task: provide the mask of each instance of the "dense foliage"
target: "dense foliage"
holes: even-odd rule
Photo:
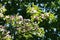
[[[60,3],[59,5],[60,1],[60,0],[48,0],[50,1],[46,0],[47,1],[39,0],[0,0],[0,40],[59,40],[60,38],[60,26],[59,28],[60,24],[60,18],[59,20],[60,16],[60,13],[59,15],[60,12],[59,13],[60,8]]]

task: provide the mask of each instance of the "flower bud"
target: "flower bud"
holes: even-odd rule
[[[8,15],[4,18],[10,18],[10,16]]]
[[[0,12],[0,17],[4,17],[5,16],[1,13]]]
[[[43,14],[41,14],[41,16],[44,20],[45,19],[45,15]]]
[[[20,18],[18,19],[23,20],[23,17],[21,15],[17,17]]]

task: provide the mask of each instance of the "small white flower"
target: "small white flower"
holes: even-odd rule
[[[49,13],[46,13],[47,18],[49,15]]]
[[[23,19],[23,17],[21,15],[17,18]]]
[[[33,17],[36,18],[36,16]]]
[[[40,29],[44,30],[44,28],[42,26]]]
[[[6,33],[9,34],[11,32],[9,31]]]
[[[44,20],[45,19],[45,15],[43,14],[41,14],[41,16]]]
[[[5,36],[11,38],[11,36],[9,35],[7,35]]]
[[[4,31],[4,29],[1,29],[0,31]]]
[[[6,18],[10,18],[9,14],[8,16],[4,17]]]
[[[19,24],[23,23],[21,22],[23,21],[19,21]]]
[[[25,19],[28,21],[30,21],[30,19]]]
[[[31,13],[36,13],[38,11],[34,9],[34,8],[33,6],[30,12]]]
[[[38,10],[33,10],[34,13],[38,12],[36,11]]]
[[[30,14],[31,13],[36,13],[38,11],[36,10],[31,10]]]
[[[11,15],[10,18],[12,20],[14,20],[15,16]]]

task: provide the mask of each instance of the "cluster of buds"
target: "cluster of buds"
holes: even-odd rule
[[[42,23],[42,20],[40,16],[39,15],[35,16],[37,15],[33,15],[32,17],[31,15],[31,21],[35,22],[39,24],[41,21]]]
[[[41,13],[41,11],[38,6],[37,6],[33,4],[31,5],[33,6],[28,6],[27,9],[27,13],[33,14],[37,14]]]
[[[5,26],[0,25],[0,31],[4,32],[5,30],[5,28],[4,30]]]
[[[19,25],[23,20],[23,17],[20,15],[6,15],[4,18],[4,20],[7,21],[5,22],[9,24],[9,23],[13,26],[15,27],[15,25]]]
[[[42,36],[39,37],[42,37],[44,34],[42,33],[40,33],[40,29],[37,23],[30,22],[32,21],[29,19],[22,19],[24,18],[20,15],[9,15],[11,16],[8,15],[6,16],[5,17],[6,23],[11,24],[14,29],[16,29],[17,33],[15,34],[22,34],[22,35],[28,32],[29,34],[33,34],[34,36],[33,32],[37,31],[35,32],[37,33],[36,36],[37,35],[39,32]],[[39,18],[38,17],[38,19],[39,19]],[[35,24],[36,24],[36,25],[35,26]],[[39,31],[38,32],[38,30],[39,30]],[[44,30],[43,29],[43,31],[44,31]],[[42,34],[43,34],[43,35],[42,35]]]
[[[50,22],[51,20],[51,22],[55,20],[56,20],[55,15],[49,12],[47,13],[42,13],[42,10],[39,9],[39,7],[33,4],[31,5],[33,6],[28,6],[27,9],[27,13],[31,13],[30,14],[31,21],[36,22],[39,24],[40,23],[45,20],[46,20]]]
[[[42,19],[48,19],[49,21],[50,24],[53,20],[53,22],[56,21],[56,18],[54,14],[50,13],[45,13],[40,15]]]
[[[7,36],[3,37],[3,40],[12,40],[12,39],[11,35],[5,35]]]
[[[7,11],[5,7],[6,6],[2,6],[1,4],[0,9],[0,13],[5,13],[3,12]]]
[[[22,34],[22,35],[27,33],[32,34],[36,36],[38,35],[39,37],[43,37],[44,35],[45,34],[44,29],[41,29],[41,28],[40,29],[37,23],[32,23],[30,20],[26,19],[24,19],[21,26],[17,28],[17,34]],[[36,35],[34,34],[35,31]],[[38,33],[40,33],[38,34]],[[40,34],[40,35],[39,34]],[[32,35],[31,36],[32,36]]]
[[[41,18],[43,19],[47,19],[50,15],[49,13],[44,13],[46,14],[41,14]]]
[[[8,34],[11,32],[7,30],[5,26],[0,25],[0,39],[5,40],[11,40],[11,35]]]

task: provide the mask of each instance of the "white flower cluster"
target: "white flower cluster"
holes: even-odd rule
[[[45,18],[49,17],[49,13],[44,13],[46,14],[41,14],[42,19],[47,19]]]

